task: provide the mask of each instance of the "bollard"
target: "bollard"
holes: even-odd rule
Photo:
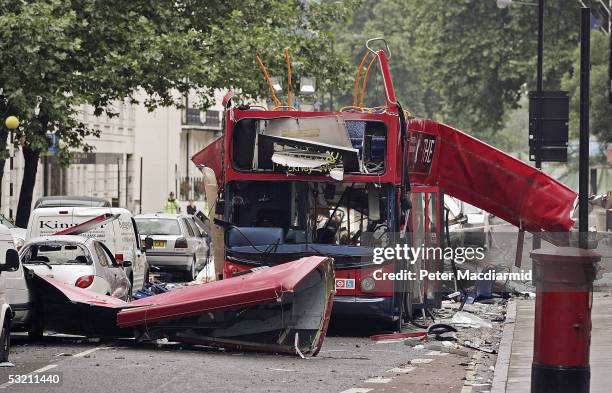
[[[534,351],[531,381],[531,393],[588,393],[590,385],[590,373],[589,358],[591,330],[592,285],[596,275],[596,264],[602,257],[593,250],[570,247],[560,247],[552,249],[538,249],[531,252],[536,284]]]

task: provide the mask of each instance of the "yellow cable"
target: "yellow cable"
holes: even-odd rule
[[[353,107],[357,107],[357,99],[358,93],[362,70],[365,63],[365,62],[370,54],[369,50],[364,55],[359,65],[358,70],[358,71],[355,82],[353,98]]]
[[[285,48],[284,51],[285,59],[287,64],[288,74],[288,90],[287,105],[288,107],[292,107],[292,96],[291,92],[292,76],[291,62],[289,52],[289,48]]]
[[[366,74],[365,74],[363,83],[362,88],[360,102],[360,109],[363,110],[364,101],[367,83],[371,69],[372,66],[377,58],[378,57],[374,56],[373,57],[368,66],[366,70]]]
[[[264,77],[266,80],[273,99],[274,103],[277,107],[281,106],[282,104],[278,99],[276,96],[273,85],[266,68],[258,54],[256,54],[256,59],[261,70],[264,75]]]

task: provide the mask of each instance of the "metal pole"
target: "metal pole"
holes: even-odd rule
[[[120,187],[121,188],[120,178],[121,168],[120,158],[117,158],[117,189],[117,207],[121,206],[120,205],[121,197]]]
[[[589,172],[589,94],[590,72],[590,8],[581,8],[581,56],[580,79],[580,118],[579,149],[579,246],[582,248],[587,248],[588,217]]]
[[[140,157],[140,172],[139,191],[139,214],[142,214],[142,199],[143,179],[143,157]]]
[[[538,43],[537,54],[536,87],[539,105],[538,112],[539,113],[536,119],[536,146],[535,165],[537,169],[542,169],[541,156],[541,148],[540,143],[542,123],[541,119],[543,110],[542,100],[543,84],[543,55],[544,33],[544,0],[538,0]],[[541,246],[541,239],[535,235],[533,237],[532,249],[539,249]]]
[[[48,185],[49,181],[48,176],[49,178],[48,161],[48,156],[46,152],[43,159],[43,196],[48,196]]]

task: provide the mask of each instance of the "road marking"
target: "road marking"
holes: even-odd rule
[[[108,349],[111,347],[100,347],[102,346],[98,347],[92,348],[76,354],[72,356],[75,358],[78,358],[83,357],[99,350],[104,349]]]
[[[394,373],[404,374],[412,371],[416,368],[415,367],[411,367],[410,366],[406,367],[398,367],[387,370],[387,372]]]
[[[446,356],[450,353],[438,351],[434,350],[432,350],[425,354],[427,356]]]
[[[428,358],[424,359],[416,358],[418,359],[414,359],[410,360],[410,364],[426,364],[430,363],[435,359],[432,359]]]
[[[376,378],[371,378],[365,381],[365,383],[387,383],[391,382],[392,378],[374,377]]]
[[[54,368],[57,367],[57,364],[50,364],[48,365],[43,367],[39,369],[33,371],[27,374],[24,375],[28,375],[27,376],[45,372]],[[13,382],[7,382],[1,385],[0,384],[0,389],[3,389],[15,383]]]
[[[368,388],[351,388],[341,392],[342,393],[367,393],[373,390],[374,389]]]

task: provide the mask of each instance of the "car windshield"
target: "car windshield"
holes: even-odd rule
[[[178,220],[174,219],[154,218],[137,218],[136,221],[139,233],[142,235],[179,235],[181,234],[179,225]]]
[[[52,265],[73,264],[91,265],[92,261],[88,251],[83,245],[70,243],[48,242],[43,243],[37,243],[29,245],[23,254],[22,260],[24,264],[48,264]]]

